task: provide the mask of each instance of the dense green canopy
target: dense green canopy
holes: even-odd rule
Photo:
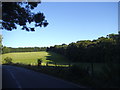
[[[91,40],[93,41],[89,40],[77,41],[78,42],[71,43],[68,45],[62,44],[64,45],[58,45],[52,46],[49,48],[47,48],[47,51],[50,51],[58,53],[63,55],[67,57],[73,62],[91,62],[89,63],[94,62],[115,62],[120,63],[120,34],[110,34],[105,37],[101,37],[96,40]]]
[[[31,31],[35,31],[35,27],[42,27],[42,26],[46,27],[48,24],[47,20],[45,20],[45,18],[44,14],[40,12],[36,13],[33,13],[32,10],[38,6],[39,3],[40,5],[40,2],[2,2],[2,29],[5,29],[10,31],[14,29],[17,29],[17,26],[15,25],[20,25],[22,30]],[[36,23],[34,25],[34,27],[29,27],[28,28],[27,23],[31,24],[32,22]]]

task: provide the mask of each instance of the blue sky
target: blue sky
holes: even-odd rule
[[[97,37],[105,36],[111,33],[118,33],[118,3],[116,2],[74,2],[76,3],[70,2],[43,2],[32,12],[38,12],[40,11],[44,13],[49,23],[49,24],[47,27],[43,28],[36,28],[36,31],[34,32],[29,32],[21,30],[18,26],[18,28],[17,30],[9,31],[4,30],[2,31],[3,37],[3,44],[4,46],[13,47],[32,47],[36,46],[39,47],[59,45],[64,43],[67,44],[81,40],[91,40],[99,38]]]

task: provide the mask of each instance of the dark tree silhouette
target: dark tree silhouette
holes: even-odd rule
[[[61,54],[67,57],[70,61],[75,62],[81,62],[98,63],[109,63],[111,62],[116,63],[120,63],[120,34],[110,34],[105,37],[99,37],[98,39],[94,40],[90,41],[92,40],[84,40],[78,41],[75,43],[71,43],[68,45],[62,44],[64,45],[58,45],[52,46],[48,48],[47,47],[47,51],[50,51]],[[93,68],[93,65],[92,66]]]
[[[35,31],[35,27],[42,27],[42,26],[46,27],[48,24],[47,20],[45,20],[45,18],[44,14],[40,12],[36,13],[34,13],[31,11],[41,3],[39,2],[2,2],[2,29],[6,29],[6,30],[10,31],[14,29],[17,29],[17,26],[15,25],[20,25],[22,30],[31,31]],[[36,22],[35,23],[34,27],[29,27],[28,28],[27,23],[31,24],[32,22]]]
[[[2,35],[0,33],[0,55],[2,52]]]

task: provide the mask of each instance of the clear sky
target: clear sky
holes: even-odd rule
[[[118,33],[118,3],[116,2],[75,2],[77,3],[69,2],[42,2],[34,11],[34,12],[38,12],[40,11],[44,13],[49,23],[49,24],[47,27],[43,28],[36,28],[36,31],[34,32],[29,32],[22,30],[20,30],[19,26],[17,30],[9,31],[4,30],[2,31],[3,37],[3,45],[10,47],[33,47],[35,46],[40,47],[49,46],[60,45],[64,43],[67,44],[81,40],[91,40],[99,38],[97,37],[105,36],[112,33]]]

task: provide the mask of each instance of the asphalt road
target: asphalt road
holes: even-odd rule
[[[2,86],[3,90],[5,88],[21,88],[19,89],[26,88],[82,88],[82,87],[67,81],[62,80],[48,75],[41,73],[37,72],[27,69],[19,67],[11,66],[7,65],[3,65],[2,68]]]

